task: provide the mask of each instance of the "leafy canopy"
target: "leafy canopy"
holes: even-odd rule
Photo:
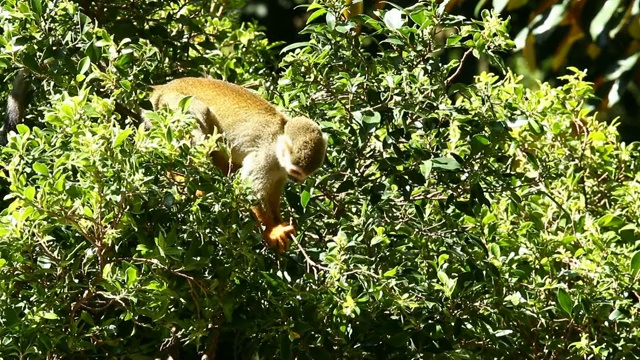
[[[500,54],[513,47],[503,20],[487,11],[478,22],[448,15],[437,2],[422,2],[408,9],[390,8],[370,17],[362,14],[345,20],[341,1],[318,1],[308,6],[307,42],[287,46],[276,68],[274,48],[253,25],[237,23],[236,4],[218,5],[200,1],[112,2],[104,6],[61,0],[45,2],[8,0],[3,3],[0,63],[8,75],[21,66],[31,70],[36,85],[27,118],[39,126],[21,125],[1,154],[7,203],[0,218],[0,357],[97,356],[143,358],[163,355],[318,359],[341,358],[637,358],[638,354],[638,275],[640,271],[637,220],[640,215],[640,192],[636,146],[617,143],[615,127],[597,122],[585,106],[593,91],[577,68],[557,89],[541,82],[535,89],[523,87],[518,76],[501,66]],[[187,137],[196,123],[185,111],[149,113],[153,128],[146,130],[121,114],[118,106],[144,106],[149,84],[165,82],[167,78],[204,73],[259,89],[265,97],[292,113],[314,117],[330,136],[326,166],[302,185],[289,185],[285,194],[287,211],[297,220],[299,232],[292,251],[280,258],[264,248],[254,221],[246,214],[252,198],[237,177],[226,178],[207,160],[216,138],[193,146]],[[499,75],[482,71],[471,85],[456,83],[456,76],[470,56],[486,59]],[[169,172],[181,173],[186,181],[176,181]]]

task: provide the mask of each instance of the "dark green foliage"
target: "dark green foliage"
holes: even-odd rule
[[[28,113],[42,122],[40,127],[21,126],[1,155],[10,192],[0,223],[0,358],[68,357],[145,358],[180,354],[184,358],[217,354],[218,358],[348,359],[477,358],[637,358],[640,256],[637,247],[640,198],[636,147],[617,144],[613,127],[598,123],[584,106],[593,90],[576,68],[558,89],[541,82],[535,90],[523,87],[516,76],[502,67],[498,54],[512,47],[502,20],[487,11],[478,23],[447,15],[437,4],[422,3],[408,9],[383,11],[378,19],[363,16],[345,21],[339,4],[329,1],[310,5],[309,42],[288,47],[275,82],[270,62],[272,48],[252,26],[233,23],[233,8],[209,10],[210,2],[135,2],[138,11],[126,16],[117,6],[88,22],[73,2],[5,2],[4,64],[31,68],[40,82]],[[216,139],[192,147],[188,137],[195,121],[183,113],[148,113],[153,129],[137,127],[117,113],[115,101],[132,107],[148,94],[140,85],[198,72],[262,86],[264,95],[296,116],[299,112],[318,120],[330,137],[326,166],[305,184],[287,186],[285,207],[298,224],[299,234],[289,253],[279,258],[263,247],[256,225],[246,212],[252,200],[238,177],[226,178],[207,161]],[[455,84],[457,72],[470,55],[487,59],[501,75],[481,73],[472,84]],[[448,63],[441,54],[459,50],[461,57]],[[54,61],[48,62],[49,43],[60,47]],[[117,25],[124,20],[136,29],[125,32]],[[27,47],[16,47],[19,37],[29,37]],[[184,175],[186,184],[175,179],[174,172]]]

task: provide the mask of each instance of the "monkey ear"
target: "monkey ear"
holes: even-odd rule
[[[325,149],[325,151],[328,145],[328,138],[330,136],[326,133],[322,133],[322,136],[324,144]]]
[[[292,142],[288,135],[284,134],[279,136],[276,140],[275,149],[276,156],[281,166],[286,169],[290,168],[291,160],[291,152]]]

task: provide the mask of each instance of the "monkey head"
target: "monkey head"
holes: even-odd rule
[[[287,121],[284,127],[284,134],[280,135],[276,142],[276,155],[281,166],[286,172],[288,177],[298,182],[304,181],[306,177],[310,175],[319,169],[323,163],[327,146],[327,135],[323,134],[318,124],[311,120],[305,117],[296,117]]]

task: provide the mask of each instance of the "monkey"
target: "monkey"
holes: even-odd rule
[[[257,94],[241,86],[224,81],[207,78],[186,77],[173,80],[163,85],[152,86],[153,91],[150,100],[155,111],[164,107],[174,110],[179,106],[181,100],[188,96],[192,98],[188,110],[200,124],[195,137],[211,134],[217,129],[230,144],[229,156],[221,151],[211,154],[213,163],[227,175],[239,169],[241,178],[249,182],[251,189],[258,199],[258,204],[251,206],[251,212],[264,227],[263,237],[269,246],[279,253],[285,252],[289,246],[289,237],[295,234],[295,228],[290,224],[283,222],[280,212],[280,200],[287,178],[301,182],[320,168],[323,163],[327,147],[327,135],[322,132],[318,124],[306,117],[288,117],[269,102]]]
[[[21,68],[17,73],[13,83],[13,88],[7,99],[7,104],[4,125],[0,131],[0,146],[5,146],[9,140],[7,138],[10,131],[15,131],[18,124],[22,123],[24,116],[30,84],[27,77],[27,70]]]

